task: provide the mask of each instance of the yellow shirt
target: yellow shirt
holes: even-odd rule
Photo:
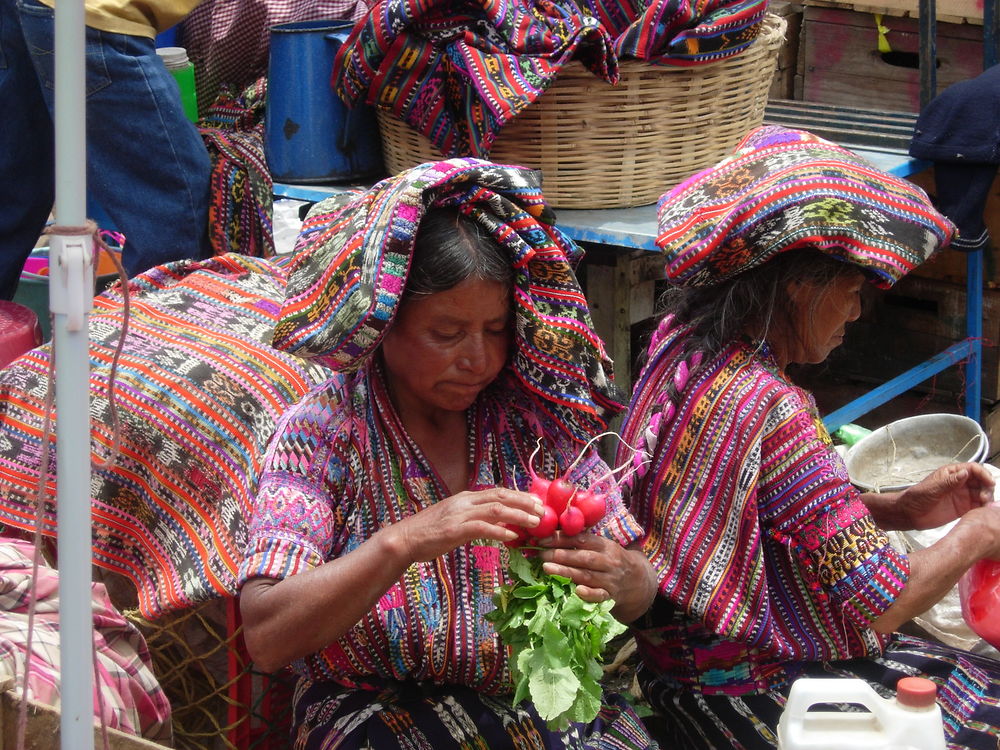
[[[173,26],[185,17],[199,4],[202,0],[85,0],[85,19],[87,26],[106,32],[153,38],[159,33]],[[49,7],[55,7],[55,0],[38,0]]]

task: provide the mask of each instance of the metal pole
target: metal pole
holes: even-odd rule
[[[64,750],[90,750],[94,747],[93,648],[93,625],[91,603],[91,518],[89,498],[90,476],[89,368],[87,320],[93,297],[93,242],[91,236],[52,236],[50,243],[50,308],[54,314],[53,334],[56,357],[56,402],[58,547],[60,614],[61,709],[60,744]],[[55,101],[56,225],[80,228],[86,220],[85,16],[83,0],[56,0],[55,23]]]
[[[936,47],[936,0],[919,0],[919,59],[920,81],[920,106],[922,111],[936,94],[936,68],[937,64]]]

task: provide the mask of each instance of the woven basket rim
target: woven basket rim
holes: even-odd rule
[[[741,54],[694,66],[666,66],[633,59],[620,60],[619,83],[611,86],[576,59],[566,64],[539,98],[502,127],[486,158],[499,163],[519,164],[543,171],[543,192],[551,205],[558,208],[603,208],[647,205],[683,179],[725,157],[745,133],[762,123],[767,94],[786,26],[785,18],[768,12],[753,43]],[[377,108],[386,167],[392,174],[420,163],[446,158],[421,134],[386,109]]]

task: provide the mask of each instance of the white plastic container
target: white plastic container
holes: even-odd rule
[[[898,682],[896,699],[883,699],[865,681],[858,679],[802,678],[793,683],[787,703],[778,725],[778,750],[870,750],[946,750],[941,712],[936,702],[936,685],[926,678],[905,677]],[[864,706],[870,712],[811,711],[812,706],[823,703],[849,703]]]

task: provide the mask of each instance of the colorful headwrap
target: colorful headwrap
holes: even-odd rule
[[[731,155],[713,167],[696,174],[661,197],[658,209],[658,244],[665,254],[667,279],[679,286],[706,286],[720,283],[767,261],[780,252],[811,247],[862,268],[875,285],[886,289],[951,241],[956,230],[949,220],[934,209],[925,193],[918,186],[880,170],[858,155],[807,132],[766,125],[749,132]]]
[[[592,324],[589,309],[572,267],[582,256],[581,250],[554,225],[554,217],[540,191],[540,172],[467,158],[425,163],[379,183],[350,202],[334,199],[318,203],[304,222],[288,274],[286,297],[275,332],[273,346],[301,357],[321,357],[338,370],[358,369],[377,349],[397,313],[407,279],[418,226],[429,208],[451,206],[472,218],[509,252],[514,272],[515,330],[511,369],[522,385],[554,407],[573,436],[586,439],[605,426],[605,413],[618,411],[623,405],[611,378],[611,363]]]

